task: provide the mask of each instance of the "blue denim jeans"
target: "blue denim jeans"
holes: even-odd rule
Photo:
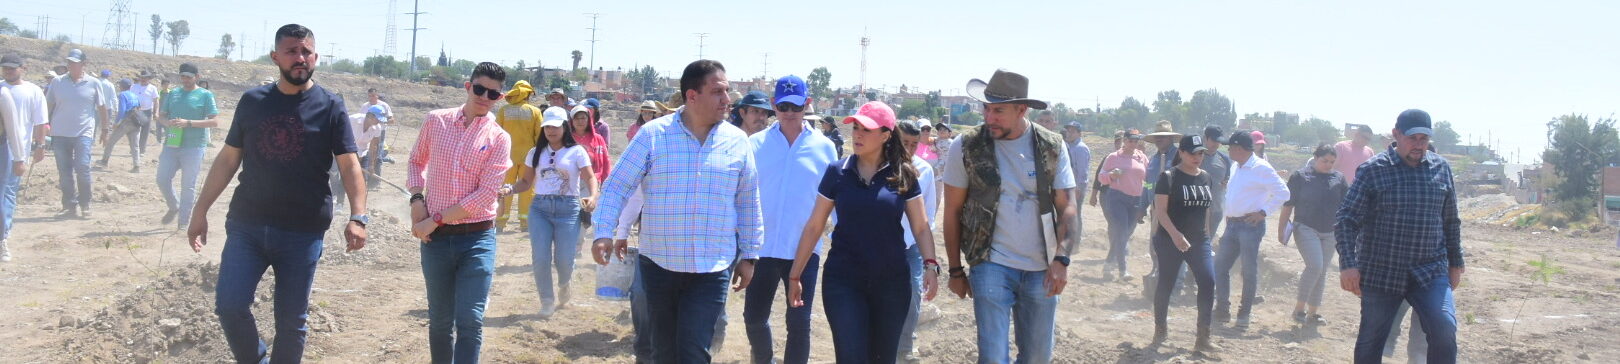
[[[916,338],[915,331],[923,295],[925,289],[923,260],[919,246],[915,244],[906,250],[906,258],[911,271],[911,276],[913,288],[911,292],[911,302],[903,325],[897,353],[898,357],[903,358],[913,350]]]
[[[909,275],[875,276],[869,273],[869,267],[838,263],[834,255],[823,271],[822,284],[822,301],[829,326],[832,332],[836,362],[843,363],[892,363],[896,362],[901,332],[911,300],[912,283]]]
[[[433,234],[430,241],[420,246],[422,267],[426,285],[428,308],[428,339],[433,363],[478,363],[482,341],[482,325],[493,275],[496,250],[496,238],[494,228],[483,231],[463,234]]]
[[[307,325],[309,299],[318,261],[322,254],[324,232],[291,231],[265,225],[227,219],[226,224],[226,240],[222,252],[216,289],[215,310],[234,359],[239,363],[297,363],[301,361],[308,332]],[[260,340],[254,317],[251,311],[257,286],[266,269],[274,267],[274,310],[276,333],[268,357],[265,343]]]
[[[717,272],[703,273],[674,272],[663,268],[642,254],[639,259],[636,283],[638,296],[642,296],[647,308],[647,331],[653,351],[653,363],[704,363],[711,362],[710,350],[716,330],[716,322],[724,311],[733,267]]]
[[[1103,213],[1108,225],[1107,234],[1109,242],[1109,250],[1103,265],[1113,264],[1121,274],[1128,272],[1126,263],[1129,252],[1128,243],[1137,226],[1136,214],[1138,198],[1111,188],[1107,188],[1103,193]]]
[[[1189,242],[1191,246],[1187,252],[1180,251],[1169,238],[1156,235],[1152,242],[1155,255],[1157,272],[1159,277],[1171,277],[1181,271],[1184,263],[1188,266],[1197,285],[1197,328],[1206,329],[1211,327],[1214,293],[1214,260],[1212,248],[1207,240]],[[1155,287],[1156,291],[1153,300],[1154,317],[1156,325],[1165,326],[1168,314],[1169,303],[1176,285],[1168,282],[1162,282]]]
[[[1449,278],[1441,277],[1421,286],[1414,280],[1409,281],[1407,292],[1389,292],[1363,287],[1361,302],[1361,319],[1354,357],[1355,363],[1380,363],[1385,349],[1386,340],[1398,319],[1398,308],[1402,302],[1409,303],[1416,318],[1421,324],[1427,345],[1427,362],[1435,364],[1455,363],[1457,354],[1456,331],[1456,320],[1453,293],[1449,285]]]
[[[13,219],[17,204],[17,192],[20,185],[21,176],[16,174],[12,167],[10,151],[8,147],[9,141],[5,138],[0,138],[0,179],[0,200],[0,240],[8,239],[13,223]]]
[[[178,210],[178,220],[180,226],[188,226],[197,193],[197,184],[202,162],[206,151],[205,147],[184,148],[178,147],[164,147],[160,152],[156,177],[156,183],[165,200],[169,210]],[[176,172],[181,172],[180,196],[176,197],[173,183]]]
[[[1009,324],[1011,324],[1018,349],[1017,363],[1051,363],[1054,343],[1055,311],[1058,301],[1057,296],[1048,296],[1044,285],[1046,272],[1019,270],[990,262],[971,267],[969,276],[977,326],[977,344],[980,357],[978,363],[1010,363]]]
[[[752,363],[772,363],[774,358],[772,333],[770,317],[778,288],[790,283],[789,278],[794,261],[775,258],[760,258],[754,268],[754,274],[746,292],[743,316],[752,356]],[[811,345],[810,328],[812,306],[792,307],[789,303],[786,314],[787,337],[783,357],[783,363],[807,363]],[[802,299],[809,304],[813,302],[820,263],[819,255],[812,254],[806,263],[800,282],[803,288]],[[783,301],[786,305],[786,288],[783,288]]]
[[[1242,258],[1242,272],[1243,286],[1240,307],[1240,314],[1251,308],[1258,288],[1258,264],[1259,244],[1266,231],[1266,222],[1250,223],[1237,220],[1228,220],[1226,229],[1221,238],[1215,257],[1216,288],[1215,299],[1218,311],[1225,312],[1230,308],[1231,270],[1240,257]]]
[[[575,266],[575,259],[578,255],[580,234],[579,217],[581,207],[579,199],[573,196],[553,195],[542,195],[534,197],[528,215],[530,240],[533,253],[532,258],[532,267],[538,293],[543,304],[554,304],[556,300],[556,291],[553,286],[552,271],[554,267],[557,273],[556,286],[562,290],[568,290]]]
[[[51,141],[59,176],[59,188],[61,192],[61,202],[64,209],[88,210],[92,198],[90,168],[92,155],[91,146],[94,140],[92,137],[53,137]]]

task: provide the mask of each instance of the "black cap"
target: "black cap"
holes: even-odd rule
[[[1207,151],[1208,149],[1204,144],[1203,136],[1193,135],[1187,135],[1182,137],[1177,148],[1183,152],[1194,153],[1199,153]]]
[[[18,55],[14,53],[11,53],[0,56],[0,67],[21,67],[23,63],[22,62],[22,58]]]
[[[195,77],[197,76],[199,71],[197,67],[193,64],[188,62],[189,63],[182,63],[179,67],[179,72],[182,76]]]
[[[1203,135],[1204,137],[1223,144],[1228,142],[1228,139],[1225,134],[1223,129],[1219,126],[1215,125],[1208,125],[1204,130]]]
[[[156,77],[156,75],[150,71],[148,70],[142,70],[138,75],[138,79],[148,79]]]
[[[1227,144],[1239,146],[1245,149],[1254,150],[1254,142],[1251,135],[1251,131],[1243,130],[1237,130],[1228,139]]]
[[[1396,129],[1400,131],[1405,135],[1420,134],[1429,135],[1433,135],[1432,125],[1430,115],[1425,111],[1418,109],[1408,109],[1400,114],[1397,119]]]

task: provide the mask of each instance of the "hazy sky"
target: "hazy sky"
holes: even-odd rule
[[[1032,96],[1071,105],[1115,107],[1128,95],[1150,104],[1158,90],[1177,89],[1186,99],[1197,89],[1216,88],[1234,100],[1239,113],[1286,111],[1335,121],[1371,124],[1383,132],[1404,108],[1424,108],[1438,120],[1450,120],[1465,138],[1491,135],[1509,158],[1518,150],[1527,162],[1545,146],[1545,121],[1566,113],[1612,118],[1620,98],[1620,37],[1612,26],[1620,1],[1508,1],[1039,1],[703,1],[701,9],[670,1],[530,2],[482,2],[490,6],[468,7],[467,1],[423,0],[418,53],[436,57],[441,44],[456,58],[565,66],[573,49],[590,52],[590,12],[599,13],[595,64],[609,69],[649,64],[664,72],[675,72],[698,56],[698,33],[708,33],[703,54],[726,64],[732,79],[765,75],[777,77],[791,73],[803,76],[816,66],[829,67],[836,87],[859,83],[862,32],[870,36],[867,85],[895,89],[901,84],[959,94],[969,78],[986,78],[999,67],[1030,76]],[[388,0],[177,1],[133,0],[131,9],[139,14],[138,48],[150,50],[145,28],[154,11],[168,20],[188,19],[192,32],[181,53],[212,56],[222,34],[244,35],[249,59],[269,51],[263,43],[278,25],[295,21],[315,29],[321,54],[358,59],[382,52]],[[78,37],[82,22],[88,39],[101,39],[109,7],[104,1],[4,0],[0,14],[31,30],[38,16],[51,15],[51,33]],[[397,56],[409,53],[411,32],[400,30]],[[396,26],[409,29],[411,16],[400,14]],[[411,11],[410,0],[399,0],[399,14]]]

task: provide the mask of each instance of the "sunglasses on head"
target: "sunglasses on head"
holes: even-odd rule
[[[497,100],[501,98],[502,92],[497,89],[490,89],[478,84],[474,84],[471,90],[474,95],[480,95],[492,100]]]
[[[794,105],[790,103],[780,103],[775,106],[776,110],[780,112],[802,112],[806,109],[804,106]]]

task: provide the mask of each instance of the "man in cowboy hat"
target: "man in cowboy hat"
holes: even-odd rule
[[[944,166],[945,199],[943,222],[950,273],[949,287],[960,297],[973,296],[980,363],[1004,363],[1009,361],[1009,330],[1014,316],[1019,318],[1015,333],[1019,346],[1018,362],[1046,363],[1052,360],[1055,308],[1067,282],[1068,259],[1079,240],[1077,217],[1070,196],[1076,184],[1063,138],[1057,133],[1029,122],[1029,109],[1046,109],[1046,102],[1027,98],[1028,78],[1016,73],[998,69],[988,82],[974,79],[967,84],[968,95],[985,104],[985,123],[963,132],[953,145]],[[972,270],[965,270],[961,262],[964,255]]]

